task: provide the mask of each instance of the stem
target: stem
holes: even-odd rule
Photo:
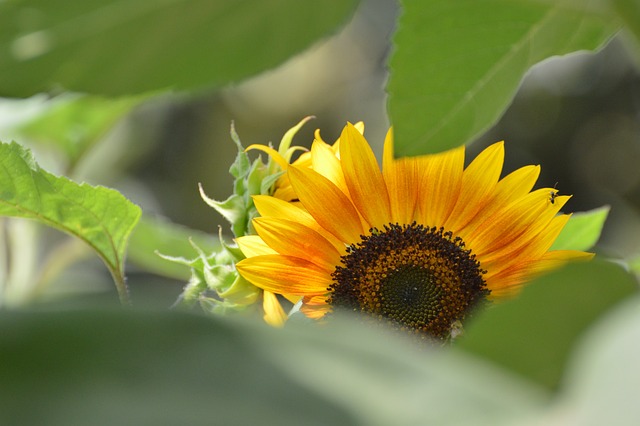
[[[132,305],[130,298],[128,287],[126,282],[126,278],[123,273],[119,270],[114,270],[110,268],[109,269],[117,289],[120,302],[122,306],[127,307],[131,307]]]
[[[4,301],[5,289],[9,274],[9,243],[6,228],[8,226],[6,218],[0,218],[0,309],[2,306]]]

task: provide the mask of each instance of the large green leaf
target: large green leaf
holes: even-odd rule
[[[464,336],[459,343],[460,348],[484,357],[515,372],[552,388],[557,386],[563,373],[568,355],[582,332],[601,315],[621,300],[638,292],[637,281],[617,264],[594,260],[590,262],[572,264],[559,271],[542,277],[527,285],[522,293],[514,300],[497,304],[479,315],[467,328]]]
[[[216,87],[236,81],[277,65],[344,23],[353,9],[355,1],[331,0],[320,2],[302,2],[295,0],[251,0],[233,1],[177,0],[15,0],[0,3],[0,95],[19,97],[63,87],[68,90],[110,95],[130,94],[168,88],[185,89],[206,86]]]
[[[611,425],[632,425],[637,423],[640,418],[640,408],[637,398],[640,393],[640,364],[637,357],[640,352],[640,297],[635,297],[627,301],[588,330],[573,354],[570,366],[563,381],[562,392],[558,395],[556,408],[543,424],[567,424],[588,426]]]
[[[545,403],[547,394],[539,389],[465,355],[415,346],[400,338],[347,321],[336,320],[324,327],[296,324],[284,329],[271,329],[262,324],[237,322],[226,318],[207,318],[173,312],[95,311],[56,313],[0,313],[0,424],[65,425],[106,425],[125,424],[148,425],[421,425],[489,425],[512,424],[517,419],[528,417]]]
[[[581,49],[595,49],[612,36],[618,27],[617,22],[600,9],[597,1],[568,0],[554,1],[519,0],[433,0],[429,1],[405,1],[394,43],[395,49],[390,61],[391,75],[388,85],[390,114],[394,126],[396,154],[402,156],[437,152],[467,143],[488,129],[502,114],[513,97],[523,76],[531,66],[553,55],[561,55]]]
[[[636,49],[636,55],[640,54],[638,50],[640,47],[640,3],[636,0],[610,0],[614,7],[614,9],[621,20],[623,20],[626,26],[635,37],[636,43],[635,47]]]
[[[129,201],[117,191],[103,187],[76,183],[64,177],[57,177],[40,168],[29,151],[14,142],[10,144],[0,143],[0,215],[33,219],[50,226],[60,229],[83,240],[90,245],[103,260],[110,271],[116,283],[121,299],[126,303],[127,295],[124,280],[124,262],[127,240],[141,214],[140,208]]]

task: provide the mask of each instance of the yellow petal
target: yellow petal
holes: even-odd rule
[[[326,143],[322,138],[320,133],[320,129],[316,129],[314,133],[314,139],[321,142],[326,144]]]
[[[330,242],[336,249],[342,253],[345,248],[344,242],[341,241],[332,234],[320,226],[316,220],[306,211],[300,208],[295,205],[276,198],[264,195],[253,196],[254,205],[262,217],[270,217],[286,219],[297,222],[317,232]]]
[[[521,238],[518,238],[502,249],[491,253],[482,255],[482,262],[481,267],[489,272],[486,275],[491,276],[518,263],[525,263],[542,257],[549,249],[569,219],[571,215],[562,215],[554,217],[540,232],[534,234],[527,231]]]
[[[340,161],[335,154],[331,147],[322,142],[314,141],[311,148],[312,164],[313,170],[325,177],[335,184],[340,190],[346,194],[348,194],[348,190],[346,184]]]
[[[358,213],[348,197],[328,179],[313,171],[290,166],[288,172],[291,183],[302,204],[320,225],[340,240],[348,244],[359,241],[363,231]]]
[[[274,250],[283,255],[296,256],[304,255],[309,260],[320,267],[324,268],[330,275],[340,263],[340,255],[331,243],[314,230],[294,221],[284,219],[272,218],[257,218],[253,220],[254,227],[262,239]]]
[[[273,193],[273,197],[289,202],[292,202],[297,199],[297,195],[293,189],[290,185],[284,185],[276,188]]]
[[[298,221],[307,226],[314,221],[313,217],[306,211],[297,207],[293,204],[271,196],[265,195],[253,195],[252,199],[256,208],[262,217],[269,217],[286,218],[291,220]]]
[[[493,192],[500,177],[504,160],[504,142],[498,142],[488,147],[479,154],[464,171],[463,175],[461,192],[455,207],[452,212],[450,218],[447,228],[456,233],[470,222],[476,214],[482,210],[488,201],[489,197]]]
[[[473,248],[475,254],[480,257],[492,252],[502,249],[509,249],[509,245],[515,240],[527,235],[531,236],[536,235],[545,229],[545,228],[569,197],[563,196],[557,198],[556,203],[552,205],[548,201],[548,191],[541,189],[530,193],[514,201],[508,206],[480,224],[474,227],[468,226],[456,234],[462,237],[469,247]]]
[[[303,299],[303,303],[300,309],[300,311],[308,317],[312,319],[319,319],[325,316],[329,312],[331,311],[331,307],[327,304],[325,295],[320,296],[305,296]]]
[[[258,287],[271,292],[279,294],[283,293],[300,296],[325,294],[332,281],[331,276],[323,269],[309,261],[295,257],[279,255],[264,255],[245,259],[237,263],[236,267],[242,276]]]
[[[491,218],[500,211],[507,208],[513,201],[523,197],[532,189],[539,176],[540,170],[540,166],[525,166],[511,173],[499,181],[493,193],[489,197],[488,201],[475,217],[466,226],[473,229],[479,227],[481,223]]]
[[[524,282],[530,281],[543,273],[550,271],[564,265],[570,261],[585,261],[593,258],[593,253],[589,253],[571,250],[558,250],[548,252],[542,257],[527,263],[521,263],[492,276],[486,278],[487,287],[492,291],[492,298],[511,295],[518,291]]]
[[[270,147],[264,145],[258,144],[252,144],[245,149],[245,152],[252,150],[258,150],[266,153],[283,169],[281,170],[286,170],[288,163],[277,151]]]
[[[382,174],[371,148],[363,136],[354,126],[349,123],[342,132],[340,149],[342,169],[351,198],[358,211],[371,227],[381,229],[391,221],[391,214],[389,198]]]
[[[419,160],[414,158],[406,158],[394,159],[393,132],[390,128],[385,139],[383,154],[383,176],[386,184],[390,202],[392,223],[409,223],[413,222],[421,182],[420,179],[421,174],[418,173]]]
[[[548,200],[548,191],[541,189],[531,193],[536,202],[536,206],[523,207],[528,210],[526,216],[521,216],[522,220],[518,220],[512,227],[512,233],[515,238],[509,239],[509,244],[515,244],[516,239],[526,242],[534,238],[543,238],[552,244],[557,236],[553,236],[553,240],[550,239],[554,231],[550,227],[553,221],[561,221],[569,218],[562,219],[556,216],[562,207],[568,200],[571,196],[561,196],[557,197],[556,202],[552,205]],[[494,247],[489,246],[487,250],[494,250]]]
[[[360,134],[364,135],[364,129],[365,127],[364,122],[360,121],[353,125]],[[332,150],[336,153],[338,153],[339,149],[339,139],[340,141],[339,137],[334,143],[333,145],[328,144],[326,144],[331,146]],[[320,129],[316,129],[314,133],[314,136],[315,140],[322,141],[320,142],[326,143],[322,138],[320,134]]]
[[[270,254],[277,254],[277,252],[270,247],[264,242],[262,238],[257,235],[249,235],[236,238],[235,240],[241,250],[246,257],[251,257]]]
[[[444,226],[458,199],[462,183],[465,153],[464,147],[459,147],[443,153],[417,157],[418,165],[418,170],[423,170],[421,187],[417,209],[417,216],[418,222],[427,226]]]
[[[295,161],[291,163],[299,167],[304,167],[308,168],[311,167],[311,155],[309,151],[306,151],[301,154]]]
[[[290,148],[293,138],[306,122],[310,120],[316,118],[313,116],[308,116],[303,118],[300,122],[286,132],[283,136],[281,140],[278,148],[278,152],[288,163],[291,157],[291,153]],[[286,171],[286,166],[282,168]],[[297,148],[302,148],[301,146]]]
[[[264,320],[270,325],[276,327],[283,327],[287,319],[287,315],[282,307],[275,294],[269,291],[263,291],[263,300]]]
[[[294,305],[300,301],[302,297],[300,296],[291,295],[287,294],[283,294],[281,295]]]

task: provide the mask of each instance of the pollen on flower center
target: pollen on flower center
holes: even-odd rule
[[[370,318],[388,322],[398,329],[445,339],[449,334],[453,323],[463,320],[470,310],[489,294],[482,276],[484,272],[470,250],[465,249],[464,242],[443,229],[425,227],[414,223],[410,225],[389,224],[382,230],[374,229],[358,243],[350,246],[341,260],[342,266],[338,266],[332,275],[333,280],[327,302],[334,308],[341,308],[366,314]]]

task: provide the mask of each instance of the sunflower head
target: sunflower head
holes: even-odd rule
[[[347,247],[347,254],[341,258],[341,264],[332,275],[333,283],[329,287],[327,303],[333,307],[364,314],[368,317],[386,322],[393,327],[410,332],[439,337],[447,337],[453,323],[460,320],[489,294],[478,262],[470,250],[465,249],[463,241],[441,228],[427,228],[414,222],[410,225],[386,224],[383,230],[372,229],[371,234],[363,237],[357,244]]]
[[[505,144],[500,142],[488,147],[465,168],[464,147],[440,154],[398,159],[393,158],[393,136],[390,130],[385,141],[382,169],[360,130],[348,123],[335,145],[331,146],[322,141],[318,133],[304,164],[291,164],[280,182],[298,204],[272,196],[254,196],[254,202],[261,217],[253,221],[258,236],[236,239],[247,258],[238,263],[237,268],[244,277],[267,292],[302,297],[301,311],[313,318],[321,318],[333,310],[344,309],[362,314],[368,320],[378,321],[415,334],[443,339],[460,330],[460,325],[478,304],[513,295],[531,278],[573,259],[589,259],[592,254],[576,251],[548,251],[570,216],[558,213],[569,197],[555,193],[550,200],[551,188],[532,189],[539,175],[539,166],[525,166],[501,178]]]

